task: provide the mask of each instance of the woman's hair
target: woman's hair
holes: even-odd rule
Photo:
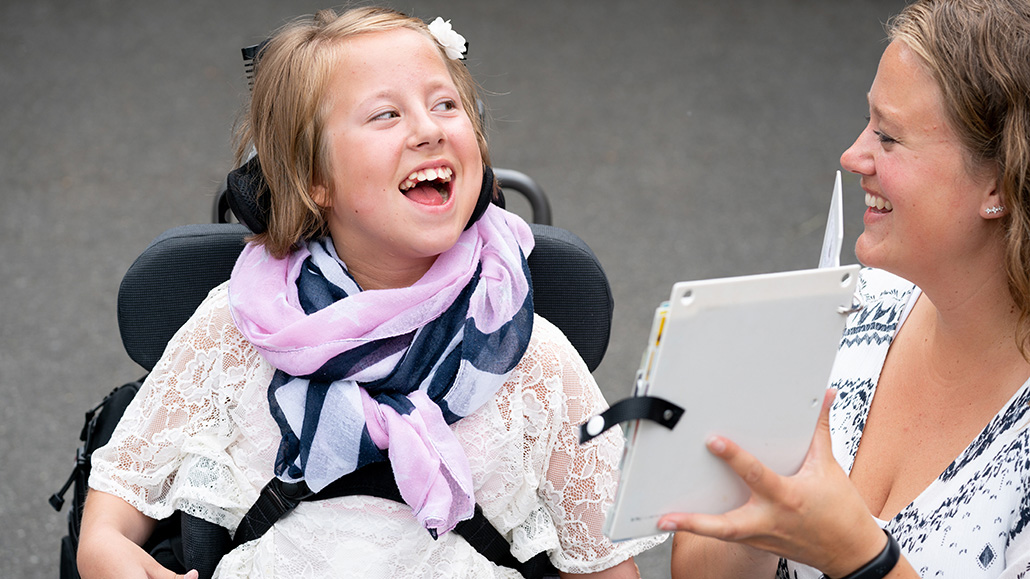
[[[1001,199],[1008,211],[1004,224],[1006,231],[1006,265],[1010,292],[1021,312],[1016,334],[1017,345],[1025,358],[1030,337],[1030,0],[918,0],[907,7],[887,24],[889,39],[902,41],[922,58],[943,93],[944,107],[953,128],[970,154],[971,166],[985,162],[997,168],[1001,189]]]
[[[310,196],[314,184],[338,185],[329,182],[329,153],[325,135],[325,124],[328,113],[325,96],[341,42],[360,34],[406,28],[426,35],[437,47],[457,88],[464,108],[472,123],[484,163],[490,162],[482,121],[477,111],[478,89],[464,63],[448,58],[423,21],[389,9],[365,7],[350,10],[340,15],[329,9],[294,21],[279,29],[260,51],[255,69],[251,102],[237,130],[237,164],[243,163],[252,151],[257,153],[264,179],[264,186],[258,195],[270,195],[267,230],[253,238],[275,257],[284,257],[299,241],[328,234],[325,212]]]

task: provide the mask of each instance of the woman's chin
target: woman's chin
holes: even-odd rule
[[[855,247],[855,255],[860,264],[866,267],[879,268],[883,268],[883,262],[879,249],[879,245],[874,240],[870,239],[868,233],[864,233],[858,237]]]

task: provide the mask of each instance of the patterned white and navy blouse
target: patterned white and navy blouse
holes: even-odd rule
[[[890,521],[877,521],[896,537],[906,558],[923,578],[979,579],[983,578],[1030,579],[1030,492],[1030,382],[1024,384],[968,447],[919,496]],[[834,456],[845,471],[850,472],[883,364],[892,341],[921,291],[912,284],[882,270],[864,269],[857,289],[865,299],[865,308],[849,317],[832,373],[831,384],[839,394],[830,412],[831,434]],[[776,578],[781,579],[817,579],[822,575],[814,569],[782,560]]]

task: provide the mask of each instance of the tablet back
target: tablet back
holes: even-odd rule
[[[658,533],[655,524],[660,515],[672,512],[720,513],[742,505],[750,494],[745,485],[724,463],[706,451],[705,440],[714,433],[730,438],[779,474],[794,474],[801,465],[812,435],[858,277],[859,265],[679,283],[675,284],[669,301],[657,310],[650,343],[639,370],[636,395],[662,397],[686,410],[673,430],[645,420],[628,423],[627,444],[616,503],[609,512],[605,532],[613,541]]]

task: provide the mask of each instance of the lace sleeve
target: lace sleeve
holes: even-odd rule
[[[161,520],[178,509],[233,529],[247,507],[256,497],[255,484],[260,485],[262,474],[243,472],[231,456],[239,452],[260,456],[268,451],[241,434],[240,406],[256,396],[252,384],[271,378],[255,375],[267,370],[258,360],[258,354],[239,333],[228,314],[224,285],[214,289],[190,320],[179,330],[119,422],[110,442],[94,453],[90,487],[119,496],[150,517]]]
[[[664,541],[668,535],[615,544],[602,534],[607,509],[613,504],[619,479],[619,467],[624,445],[622,429],[615,428],[583,445],[578,440],[579,425],[607,408],[607,404],[585,364],[558,329],[551,327],[536,349],[528,354],[545,370],[540,374],[553,376],[557,384],[544,380],[535,389],[537,398],[549,405],[548,412],[552,427],[546,430],[548,439],[534,441],[548,450],[539,493],[556,524],[560,549],[550,557],[559,569],[573,573],[589,573],[609,568]]]

